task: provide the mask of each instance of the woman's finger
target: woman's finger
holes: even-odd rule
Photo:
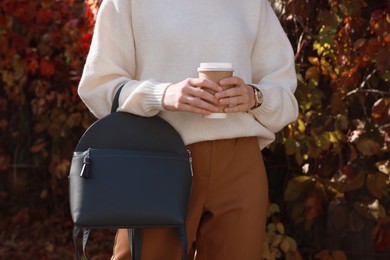
[[[244,79],[243,81],[240,77],[234,76],[235,77],[231,77],[223,79],[218,83],[222,86],[227,85],[245,85]]]
[[[210,90],[214,92],[219,92],[223,90],[221,86],[207,79],[195,78],[191,78],[189,84],[195,87],[197,87],[206,90]]]
[[[212,85],[216,83],[205,82],[195,79],[190,78],[178,83],[168,86],[165,92],[163,99],[163,107],[168,110],[173,111],[183,111],[203,114],[207,114],[218,111],[218,101],[213,94],[211,94],[196,85],[208,86],[210,88],[217,88]]]
[[[217,112],[218,110],[218,101],[214,98],[216,100],[215,103],[211,103],[201,98],[194,96],[186,96],[185,98],[185,102],[183,99],[183,103],[191,106],[195,110],[189,111],[191,112],[200,111],[198,110],[203,110],[206,112]]]
[[[230,97],[224,98],[219,100],[219,104],[224,105],[239,105],[249,103],[246,101],[248,101],[247,97],[241,96],[232,96],[234,97]]]
[[[254,100],[254,95],[253,88],[245,84],[245,83],[241,78],[237,77],[231,77],[221,80],[220,83],[223,86],[230,85],[234,87],[232,87],[220,92],[216,93],[216,98],[219,99],[219,104],[229,106],[225,110],[225,112],[242,112],[247,111],[253,106]]]

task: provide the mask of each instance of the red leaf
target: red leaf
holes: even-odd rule
[[[323,213],[323,208],[320,199],[315,195],[311,195],[313,194],[309,195],[308,196],[306,200],[306,219],[312,220],[313,219],[319,216]]]
[[[1,119],[0,122],[0,130],[5,130],[6,129],[8,125],[8,121],[5,119]]]
[[[38,12],[37,16],[38,22],[41,22],[46,24],[51,22],[52,20],[52,11],[47,9],[42,9]]]
[[[35,59],[28,59],[28,71],[33,75],[35,75],[37,70],[39,66],[38,61]]]
[[[30,213],[28,208],[24,208],[24,209],[19,210],[16,215],[14,215],[12,219],[12,223],[17,224],[28,224],[28,223],[30,220]]]
[[[30,149],[31,152],[34,153],[38,153],[40,152],[46,147],[47,143],[42,140],[38,140]]]
[[[46,57],[47,58],[42,59],[40,65],[40,73],[44,76],[50,77],[54,74],[55,70],[55,67],[53,63]]]
[[[9,156],[4,154],[1,154],[0,152],[0,172],[5,172],[9,169],[11,160]]]

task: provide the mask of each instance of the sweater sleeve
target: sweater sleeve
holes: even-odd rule
[[[257,36],[252,53],[252,80],[255,86],[259,88],[263,94],[263,102],[261,106],[249,112],[263,125],[271,131],[275,133],[280,130],[289,123],[296,120],[298,115],[298,104],[294,95],[297,85],[294,56],[292,47],[279,21],[267,0],[261,0],[260,15]]]
[[[154,80],[136,80],[136,69],[135,46],[131,18],[131,1],[113,0],[105,0],[100,7],[95,25],[93,38],[82,76],[79,85],[78,92],[81,98],[94,115],[99,118],[105,116],[110,112],[113,99],[116,91],[120,85],[125,84],[122,90],[119,101],[119,110],[145,116],[152,116],[163,110],[161,102],[163,94],[169,83],[161,83]]]

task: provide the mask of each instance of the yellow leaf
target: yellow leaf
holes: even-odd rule
[[[372,204],[368,205],[369,210],[372,215],[376,220],[381,219],[386,217],[386,212],[384,207],[380,204],[378,200],[375,200]]]
[[[388,160],[380,161],[376,163],[376,166],[379,171],[384,173],[388,175],[390,174],[390,159]]]
[[[305,126],[305,125],[302,119],[298,119],[297,121],[298,125],[298,130],[302,133],[304,133],[306,129]]]
[[[276,233],[276,225],[273,223],[271,223],[267,225],[267,233],[272,234]]]
[[[313,46],[313,50],[317,50],[317,53],[319,56],[323,53],[324,49],[322,45],[318,42],[316,42],[318,41],[314,42]]]
[[[280,245],[281,250],[285,253],[289,252],[291,250],[289,242],[285,239],[287,238],[283,238],[283,239]]]
[[[280,245],[281,250],[286,253],[297,250],[297,245],[295,241],[295,240],[288,236],[284,236],[283,240]]]
[[[278,205],[274,203],[270,203],[269,207],[268,205],[267,214],[267,218],[268,218],[275,214],[275,213],[279,213],[280,211],[280,209]]]
[[[271,247],[278,247],[282,241],[283,237],[282,235],[276,235],[272,238]]]
[[[330,49],[331,47],[332,46],[328,43],[326,43],[323,45],[325,49]]]
[[[285,232],[284,225],[283,224],[279,222],[279,223],[276,224],[276,231],[280,234],[284,234]]]
[[[311,64],[315,65],[319,65],[319,61],[318,57],[309,57],[308,59]]]
[[[318,79],[320,74],[321,74],[321,72],[319,68],[315,66],[313,66],[311,67],[306,70],[305,77],[306,80],[311,79]]]

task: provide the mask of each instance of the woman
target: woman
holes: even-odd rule
[[[169,122],[181,135],[193,158],[193,187],[187,220],[188,244],[191,249],[188,255],[198,260],[209,259],[260,260],[268,200],[267,179],[260,150],[274,140],[273,134],[297,118],[298,108],[294,93],[296,86],[293,52],[288,40],[267,0],[200,0],[194,1],[172,0],[104,0],[99,11],[92,43],[79,88],[79,94],[94,115],[100,118],[109,113],[114,95],[120,85],[125,84],[120,96],[119,110],[147,117],[157,115]],[[146,229],[144,233],[142,259],[175,260],[181,257],[180,245],[175,229]],[[221,80],[218,84],[197,77],[197,68],[201,62],[228,62],[234,64],[234,76]],[[118,230],[112,259],[131,259],[126,230]],[[227,119],[211,119],[204,116],[217,111],[220,104],[229,105],[225,110],[228,115]],[[221,90],[223,85],[234,85],[229,90]],[[214,95],[209,93],[208,89],[215,91]]]

